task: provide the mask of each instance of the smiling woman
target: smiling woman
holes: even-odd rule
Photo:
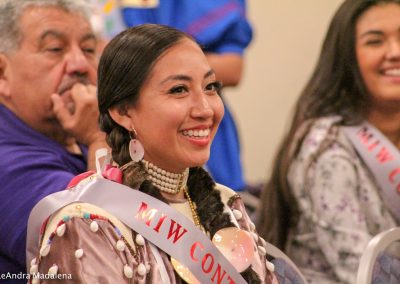
[[[369,115],[373,115],[375,109],[379,112],[383,110],[387,111],[391,109],[397,113],[400,106],[400,8],[398,4],[394,3],[389,3],[386,5],[378,5],[365,12],[359,19],[356,26],[356,53],[361,75],[371,95],[373,113]]]
[[[215,74],[210,68],[202,51],[196,43],[188,39],[182,39],[180,43],[173,46],[167,50],[158,58],[144,83],[141,87],[140,94],[134,106],[125,108],[122,112],[119,106],[111,106],[110,114],[114,121],[128,130],[136,129],[137,139],[145,146],[145,159],[168,171],[179,173],[190,167],[204,165],[209,158],[211,142],[216,132],[223,115],[223,104],[218,94],[220,84],[216,80]]]
[[[300,266],[313,283],[354,283],[359,259],[372,237],[385,230],[400,225],[400,199],[398,195],[400,156],[400,0],[345,0],[331,21],[315,70],[298,100],[291,127],[277,153],[273,172],[261,200],[264,206],[260,209],[258,227],[267,241],[284,248],[293,261]]]
[[[100,125],[107,135],[107,141],[112,151],[112,163],[106,166],[103,176],[119,183],[105,183],[100,174],[81,181],[74,180],[73,189],[60,200],[66,200],[75,194],[89,196],[93,185],[98,185],[94,195],[105,201],[102,206],[80,202],[68,205],[55,212],[45,224],[38,255],[31,263],[30,272],[70,273],[78,283],[96,283],[100,281],[110,283],[131,283],[132,277],[135,283],[207,283],[211,282],[228,283],[276,283],[273,264],[266,260],[265,242],[258,236],[239,196],[229,188],[215,183],[202,167],[210,157],[210,147],[224,112],[219,92],[221,85],[198,44],[186,34],[170,27],[158,25],[143,25],[123,31],[108,44],[100,60],[98,75],[98,92],[100,115]],[[122,212],[130,212],[127,219],[123,219]],[[65,258],[66,254],[75,254],[75,258]],[[104,209],[110,209],[112,214]]]

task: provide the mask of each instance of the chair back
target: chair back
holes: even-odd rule
[[[381,283],[400,283],[400,227],[396,227],[383,232],[377,235],[371,239],[361,257],[357,275],[356,284]]]
[[[278,248],[271,244],[267,242],[266,245],[266,249],[268,254],[274,258],[270,261],[275,265],[275,274],[278,279],[279,283],[292,284],[306,284],[307,282],[305,278],[301,272],[298,268],[288,256]]]

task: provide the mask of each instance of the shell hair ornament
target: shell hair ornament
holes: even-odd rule
[[[133,127],[131,131],[129,131],[130,140],[131,139],[129,143],[129,153],[132,160],[132,161],[137,162],[141,161],[143,159],[144,155],[144,150],[143,146],[139,140],[137,138],[137,133]]]

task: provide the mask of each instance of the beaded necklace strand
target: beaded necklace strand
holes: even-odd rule
[[[161,191],[170,194],[176,194],[180,192],[186,185],[189,173],[189,169],[187,169],[183,172],[179,174],[175,173],[172,173],[158,167],[150,162],[143,159],[142,161],[145,166],[146,170],[148,174],[148,179],[152,181]]]
[[[197,227],[201,228],[200,220],[198,214],[196,212],[194,203],[191,199],[187,188],[186,185],[183,189],[185,195],[188,201],[191,211],[194,222]]]

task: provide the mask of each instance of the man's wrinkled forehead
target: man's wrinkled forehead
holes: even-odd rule
[[[21,19],[25,12],[31,9],[48,8],[53,8],[72,13],[77,13],[81,14],[83,19],[90,23],[92,14],[91,3],[87,0],[0,0],[0,53],[11,53],[15,51],[20,47],[23,40],[24,40],[23,33],[27,28],[21,28]],[[78,24],[76,28],[77,29],[82,25]]]
[[[52,28],[48,28],[48,29],[43,30],[38,39],[39,42],[43,42],[47,39],[51,39],[52,38],[62,40],[66,40],[67,36],[65,32],[66,31],[56,30]],[[93,41],[97,42],[97,39],[95,35],[92,31],[87,31],[89,32],[84,33],[80,36],[79,41],[81,42],[93,40]]]
[[[39,6],[31,6],[24,11],[19,20],[19,25],[22,37],[22,38],[32,36],[36,37],[37,42],[41,42],[48,38],[56,38],[62,40],[66,40],[72,34],[74,34],[80,42],[90,40],[97,40],[90,22],[85,16],[85,15],[78,11],[71,11],[55,6],[37,7]]]

